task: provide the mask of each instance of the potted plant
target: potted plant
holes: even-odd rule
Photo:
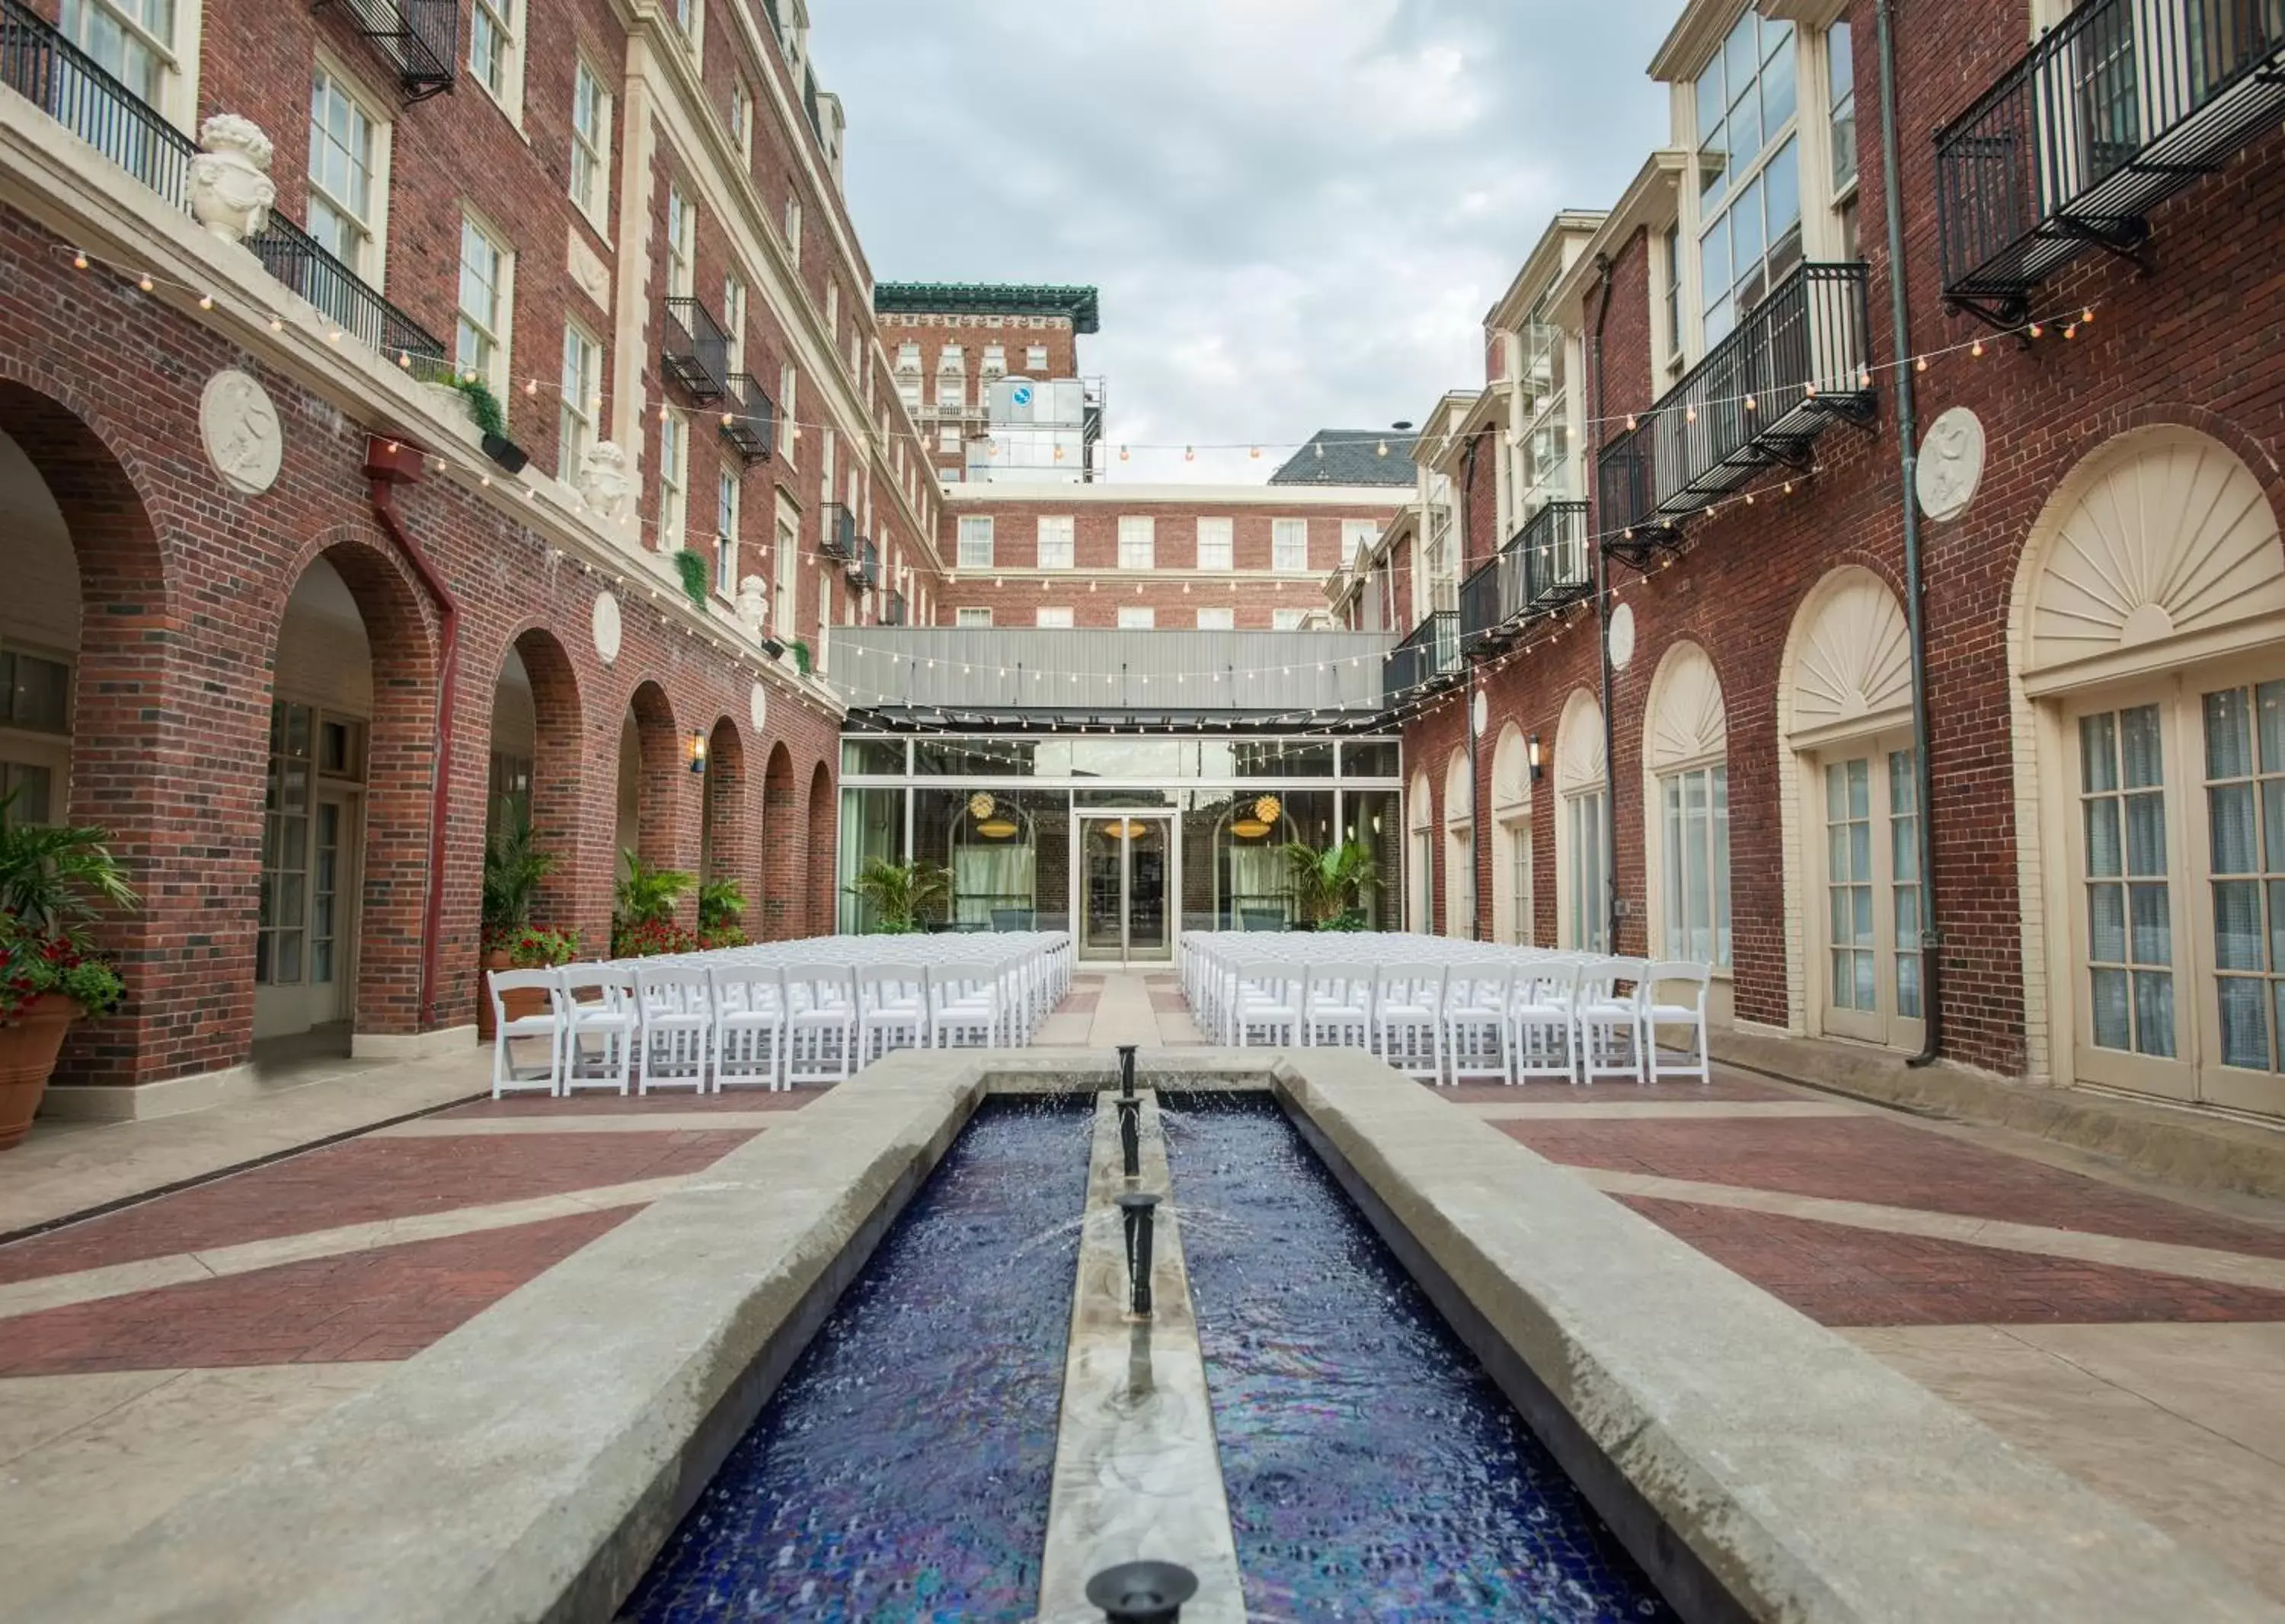
[[[923,913],[931,912],[950,895],[950,874],[939,865],[922,860],[901,864],[876,857],[867,863],[846,890],[871,908],[875,917],[874,934],[909,934],[920,930]]]
[[[622,854],[626,871],[616,885],[613,932],[613,956],[622,958],[693,951],[697,938],[673,920],[677,904],[697,883],[695,875],[685,871],[650,867],[631,848]]]
[[[569,953],[562,959],[515,962],[514,942],[530,929],[530,914],[542,882],[559,864],[555,854],[538,846],[536,832],[527,819],[492,833],[486,843],[482,880],[483,952],[477,999],[479,1039],[489,1042],[494,1035],[493,1010],[485,978],[494,970],[567,961]],[[545,1003],[545,995],[534,990],[506,994],[511,1018],[538,1012]]]
[[[1288,872],[1289,890],[1297,915],[1307,928],[1331,930],[1358,930],[1363,928],[1362,896],[1377,883],[1371,851],[1363,843],[1352,840],[1317,849],[1302,841],[1289,841],[1283,849]]]
[[[480,429],[482,450],[498,465],[511,475],[520,473],[528,462],[528,454],[507,437],[506,412],[497,396],[483,379],[472,373],[457,375],[454,384],[467,402],[470,416]]]
[[[705,949],[742,945],[750,940],[742,925],[747,902],[742,888],[733,880],[709,881],[699,887],[697,906],[699,945]]]
[[[101,906],[125,908],[138,905],[122,867],[109,851],[110,833],[98,828],[49,826],[21,821],[12,816],[12,796],[0,799],[0,1150],[24,1140],[54,1068],[69,1022],[116,1010],[124,997],[124,984],[114,968],[91,952],[87,930]]]

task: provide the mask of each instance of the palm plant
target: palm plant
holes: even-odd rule
[[[689,872],[648,866],[632,848],[623,852],[626,871],[616,887],[616,912],[618,922],[625,928],[671,922],[679,900],[697,883],[696,876]]]
[[[482,923],[488,937],[501,938],[529,924],[540,883],[558,865],[557,854],[539,847],[535,829],[527,819],[492,833],[486,842],[482,883]]]
[[[1362,843],[1353,840],[1334,843],[1321,850],[1303,841],[1290,841],[1282,848],[1287,867],[1290,894],[1298,914],[1322,928],[1356,929],[1362,923],[1362,897],[1378,883],[1371,850]]]
[[[698,931],[703,946],[738,945],[746,940],[742,921],[748,903],[742,887],[734,880],[716,879],[700,884],[697,898]]]
[[[20,820],[13,815],[14,795],[0,797],[0,913],[12,916],[17,929],[27,935],[85,948],[88,925],[98,916],[98,904],[117,908],[135,907],[140,899],[127,881],[125,870],[109,849],[110,831],[96,827],[53,826]]]
[[[867,862],[847,890],[869,906],[876,918],[878,933],[902,934],[916,930],[922,913],[932,910],[950,895],[951,875],[943,867],[923,860],[902,864],[878,857]]]

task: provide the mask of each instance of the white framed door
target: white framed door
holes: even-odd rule
[[[354,1016],[356,945],[360,908],[363,795],[352,776],[362,773],[362,723],[283,701],[273,708],[271,767],[265,799],[255,968],[255,1038],[283,1036]]]
[[[1125,964],[1171,962],[1174,945],[1174,899],[1180,895],[1175,869],[1180,859],[1172,818],[1162,813],[1115,813],[1103,815],[1082,814],[1076,820],[1080,909],[1078,956],[1084,961]]]
[[[1919,880],[1919,819],[1914,757],[1909,734],[1880,735],[1831,747],[1805,761],[1804,802],[1816,853],[1812,964],[1822,1032],[1892,1047],[1918,1049],[1925,1033]]]

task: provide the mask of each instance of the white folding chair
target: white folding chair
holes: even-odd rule
[[[786,1018],[786,1079],[789,1087],[805,1082],[840,1082],[853,1074],[858,1044],[858,1019],[852,974],[845,969],[802,969],[789,967],[785,972]]]
[[[856,970],[861,1063],[868,1063],[897,1049],[926,1046],[928,1020],[928,969],[919,963],[881,963],[861,966]]]
[[[730,963],[710,966],[709,976],[715,1016],[714,1087],[758,1085],[774,1090],[783,1088],[787,1016],[781,971],[773,965]]]
[[[1372,983],[1369,969],[1362,964],[1315,964],[1307,971],[1304,1008],[1304,1041],[1310,1046],[1370,1048]]]
[[[708,1091],[714,1029],[714,1012],[708,974],[703,964],[676,962],[661,965],[638,965],[635,973],[641,1018],[638,1055],[638,1093],[647,1094],[656,1087],[687,1087],[699,1094]]]
[[[622,1094],[628,1093],[640,1011],[635,977],[630,970],[601,964],[563,966],[560,973],[564,1004],[564,1060],[561,1091],[567,1094],[583,1087],[614,1088]]]
[[[1467,1079],[1508,1081],[1509,1065],[1505,1044],[1512,972],[1506,965],[1489,961],[1456,963],[1448,970],[1441,1005],[1444,1066],[1441,1079],[1456,1086]]]
[[[1576,1084],[1576,997],[1580,983],[1580,965],[1572,960],[1551,960],[1528,964],[1518,969],[1509,1005],[1511,1081],[1521,1084],[1536,1078],[1558,1079]]]
[[[1303,991],[1307,977],[1305,965],[1269,961],[1258,961],[1237,969],[1233,1013],[1237,1046],[1300,1046],[1303,1042]]]
[[[1374,1048],[1389,1065],[1420,1080],[1437,1084],[1442,1077],[1441,1012],[1445,972],[1443,965],[1421,962],[1389,962],[1375,967],[1372,1036]]]
[[[496,1099],[509,1092],[541,1092],[552,1094],[559,1091],[563,1054],[563,1020],[558,972],[553,969],[492,971],[487,977],[496,1028],[491,1097]],[[506,993],[530,991],[544,992],[548,1004],[543,1012],[511,1018],[506,1013]],[[510,1047],[515,1041],[546,1043],[549,1056],[545,1070],[518,1069]]]
[[[928,979],[928,1041],[937,1047],[993,1047],[996,1041],[1001,1011],[1001,978],[995,967],[940,965],[930,970]]]
[[[1622,1078],[1640,1083],[1645,1079],[1642,1022],[1647,1001],[1646,962],[1637,958],[1610,957],[1591,961],[1583,969],[1576,1008],[1582,1081],[1590,1085],[1600,1078]]]
[[[1701,1085],[1711,1084],[1708,1040],[1707,1008],[1712,976],[1709,965],[1684,961],[1661,961],[1649,964],[1644,973],[1645,1001],[1643,1029],[1650,1082],[1694,1077]],[[1660,1027],[1688,1027],[1692,1045],[1683,1063],[1668,1064],[1661,1060],[1657,1040]],[[1683,1002],[1661,1001],[1660,988],[1677,985],[1686,989]]]

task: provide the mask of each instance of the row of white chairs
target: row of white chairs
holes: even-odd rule
[[[1261,936],[1216,933],[1185,939],[1184,981],[1195,1017],[1226,1045],[1340,1046],[1368,1050],[1409,1075],[1441,1086],[1480,1079],[1520,1084],[1541,1079],[1590,1085],[1600,1079],[1711,1081],[1706,1021],[1712,972],[1706,964],[1562,953],[1409,936],[1291,938],[1265,953]],[[1679,1050],[1660,1048],[1661,1032],[1687,1040]]]
[[[899,1047],[1022,1047],[1070,987],[1072,938],[1060,933],[1008,933],[946,946],[931,939],[931,964],[915,961],[901,938],[832,938],[632,961],[494,972],[489,979],[496,1021],[492,1091],[569,1094],[586,1088],[642,1093],[671,1087],[704,1094],[734,1086],[782,1089],[844,1081],[862,1066]],[[543,994],[547,1007],[538,1013],[510,1016],[506,999],[522,991]],[[904,957],[890,957],[885,944],[900,945]]]

